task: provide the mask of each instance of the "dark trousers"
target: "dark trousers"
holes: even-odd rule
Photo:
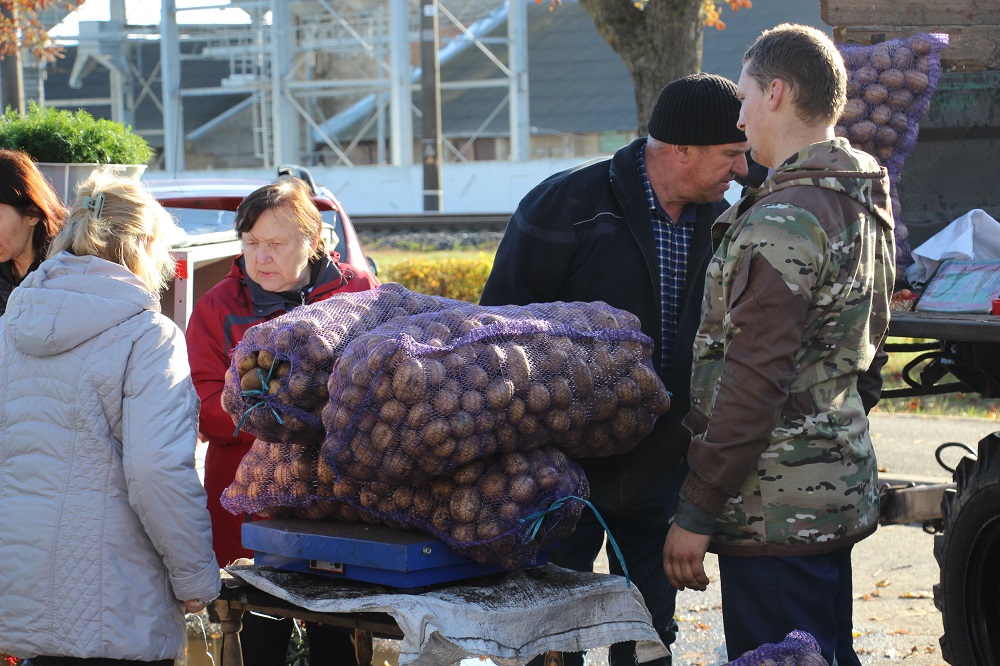
[[[687,473],[687,464],[682,458],[668,469],[638,469],[608,478],[588,473],[591,490],[590,501],[604,519],[623,556],[630,580],[638,588],[651,615],[653,626],[669,650],[676,637],[678,626],[674,618],[676,592],[667,579],[663,568],[662,551],[670,521],[676,509],[679,489]],[[589,507],[585,507],[574,533],[548,552],[550,562],[575,571],[591,572],[605,535],[604,529]],[[634,641],[609,646],[609,666],[634,666],[637,662]],[[610,573],[623,575],[619,559],[609,541],[606,547]],[[563,654],[565,666],[583,666],[584,652]],[[667,657],[648,663],[654,666],[670,666],[671,658]],[[531,666],[539,666],[543,661],[539,658],[530,662]]]
[[[799,557],[781,557],[771,556],[749,557],[719,556],[724,627],[729,660],[734,660],[746,652],[766,643],[780,643],[790,631],[797,629],[810,633],[819,643],[824,658],[832,666],[861,666],[853,647],[852,582],[851,547],[833,553]]]
[[[290,641],[294,628],[292,618],[273,619],[248,612],[243,615],[243,628],[240,633],[244,666],[285,666]],[[352,630],[306,622],[306,635],[310,656],[309,660],[310,666],[340,666],[357,664]]]

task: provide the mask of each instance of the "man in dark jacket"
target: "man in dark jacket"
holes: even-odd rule
[[[672,409],[658,420],[653,431],[632,452],[607,458],[579,460],[591,486],[591,500],[621,550],[629,576],[642,593],[656,629],[669,649],[678,630],[673,618],[676,590],[669,585],[662,567],[661,550],[677,500],[679,486],[687,472],[685,457],[691,438],[681,421],[688,410],[693,341],[698,324],[705,269],[711,254],[710,226],[726,207],[722,200],[732,180],[747,175],[746,138],[736,125],[741,107],[734,83],[720,76],[697,74],[669,83],[661,92],[648,124],[648,135],[618,150],[612,158],[585,164],[549,177],[526,195],[511,218],[480,301],[484,305],[517,304],[560,301],[602,301],[635,314],[654,343],[653,362],[672,397]],[[596,516],[585,510],[574,533],[548,554],[551,562],[579,571],[590,571],[603,543],[604,530]],[[610,666],[635,665],[634,643],[611,646]],[[611,573],[624,574],[617,557],[608,547]],[[564,655],[566,665],[583,664],[582,652]],[[668,658],[653,662],[661,666],[671,663]]]

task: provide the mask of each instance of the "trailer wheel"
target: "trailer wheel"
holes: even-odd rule
[[[940,583],[934,587],[935,604],[942,614],[944,633],[940,640],[943,657],[948,663],[963,666],[1000,666],[1000,431],[980,440],[977,459],[965,458],[957,465],[954,474],[956,489],[946,493],[942,501],[944,532],[935,536],[934,553],[940,569]]]

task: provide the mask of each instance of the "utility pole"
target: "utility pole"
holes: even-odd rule
[[[424,211],[442,211],[441,173],[443,144],[441,134],[439,63],[438,7],[437,0],[421,0],[421,51],[422,123],[421,152],[423,171]]]
[[[8,108],[12,108],[23,114],[25,110],[25,105],[21,64],[20,47],[18,46],[13,54],[4,58],[0,59],[0,87],[2,87],[2,103],[3,107],[0,111],[4,111]],[[11,9],[6,3],[0,3],[0,12],[5,18],[13,20],[16,16],[16,9]]]

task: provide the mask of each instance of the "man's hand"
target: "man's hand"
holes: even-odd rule
[[[704,570],[704,560],[711,539],[711,535],[703,535],[688,531],[674,523],[670,528],[663,547],[663,566],[670,583],[678,590],[690,589],[704,591],[710,581]]]

